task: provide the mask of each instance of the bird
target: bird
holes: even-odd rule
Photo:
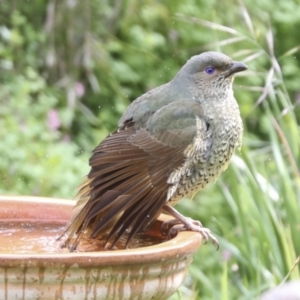
[[[235,74],[249,68],[242,62],[235,61],[221,52],[208,51],[191,57],[183,66],[172,80],[145,93],[132,102],[119,120],[117,130],[110,134],[95,148],[89,161],[90,171],[79,189],[76,213],[67,226],[65,232],[67,236],[65,247],[74,252],[85,231],[89,230],[89,238],[96,239],[108,231],[106,243],[110,242],[110,250],[121,237],[126,237],[125,249],[133,237],[148,230],[161,213],[165,212],[174,218],[162,224],[162,231],[170,237],[184,230],[199,232],[206,240],[210,240],[218,246],[218,241],[209,229],[202,226],[202,222],[183,216],[173,206],[184,197],[192,197],[210,182],[215,181],[222,172],[226,169],[235,150],[241,148],[243,131],[243,126],[238,104],[234,97],[232,84]]]

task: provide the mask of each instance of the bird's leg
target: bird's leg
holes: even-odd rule
[[[208,228],[203,227],[200,221],[197,221],[186,217],[181,214],[175,209],[171,206],[165,205],[163,208],[163,210],[175,218],[164,222],[161,227],[161,229],[162,233],[166,235],[166,233],[168,234],[169,238],[172,237],[176,236],[179,231],[192,231],[201,233],[206,240],[207,242],[210,238],[214,244],[219,248],[219,244],[217,239],[211,232]]]

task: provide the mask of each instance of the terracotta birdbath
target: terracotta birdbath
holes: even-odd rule
[[[194,254],[200,247],[202,240],[201,234],[190,232],[180,232],[175,238],[163,242],[164,237],[160,233],[161,223],[169,217],[163,214],[156,222],[149,234],[149,241],[153,235],[155,240],[152,245],[132,249],[89,252],[69,252],[61,248],[61,244],[57,240],[71,216],[75,201],[59,199],[34,197],[0,196],[0,299],[40,299],[73,299],[123,300],[138,299],[168,299],[178,288],[182,284]]]

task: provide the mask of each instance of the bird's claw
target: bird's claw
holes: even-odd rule
[[[203,236],[205,240],[205,245],[209,240],[210,239],[217,247],[217,251],[219,248],[219,243],[217,239],[208,228],[203,227],[200,221],[193,220],[189,218],[186,218],[185,223],[184,225],[180,220],[174,219],[163,222],[162,226],[161,227],[161,231],[163,235],[167,235],[169,239],[171,239],[175,237],[180,231],[188,231],[199,232]]]
[[[169,231],[173,228],[178,226],[176,225],[183,225],[181,221],[177,219],[173,219],[165,221],[164,221],[161,226],[161,233],[166,236],[167,235],[169,235]],[[190,218],[186,218],[187,221],[193,224],[198,227],[203,227],[201,222],[197,220],[194,220]],[[189,229],[184,229],[187,230]],[[173,236],[174,237],[176,234]],[[179,231],[181,231],[180,229]],[[183,229],[182,231],[184,231]]]
[[[171,220],[164,221],[161,226],[161,232],[164,236],[168,236],[169,240],[177,235],[177,232],[175,235],[171,235],[171,237],[170,238],[170,233],[171,231],[176,225],[181,224],[182,224],[179,220],[175,219],[171,219]]]

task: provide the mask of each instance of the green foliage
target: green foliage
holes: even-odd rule
[[[87,155],[83,158],[79,156],[80,152],[80,148],[75,144],[70,142],[68,136],[56,130],[59,125],[58,120],[59,111],[53,109],[57,102],[57,99],[46,86],[46,82],[36,73],[31,68],[27,68],[24,75],[18,75],[14,77],[0,86],[1,99],[0,124],[0,149],[2,156],[0,163],[0,175],[3,180],[0,187],[0,192],[5,193],[40,195],[50,195],[71,198],[75,195],[75,188],[80,182],[80,173],[82,178],[88,170],[87,161]]]
[[[300,254],[299,232],[300,228],[300,140],[299,75],[300,71],[299,48],[299,0],[277,2],[264,0],[192,1],[169,0],[164,2],[147,0],[103,1],[51,1],[32,0],[28,1],[1,1],[0,6],[0,153],[0,192],[39,195],[72,198],[84,175],[88,172],[88,159],[94,146],[116,127],[117,121],[130,102],[146,91],[170,80],[189,57],[206,50],[222,51],[237,60],[244,60],[250,69],[235,80],[235,95],[239,102],[245,128],[244,143],[241,153],[234,158],[229,168],[218,181],[197,195],[193,201],[183,200],[177,207],[186,215],[198,219],[218,235],[221,243],[220,250],[216,252],[211,244],[203,246],[195,258],[185,285],[170,299],[254,299],[264,290],[286,280],[299,278],[299,266],[295,263]]]

